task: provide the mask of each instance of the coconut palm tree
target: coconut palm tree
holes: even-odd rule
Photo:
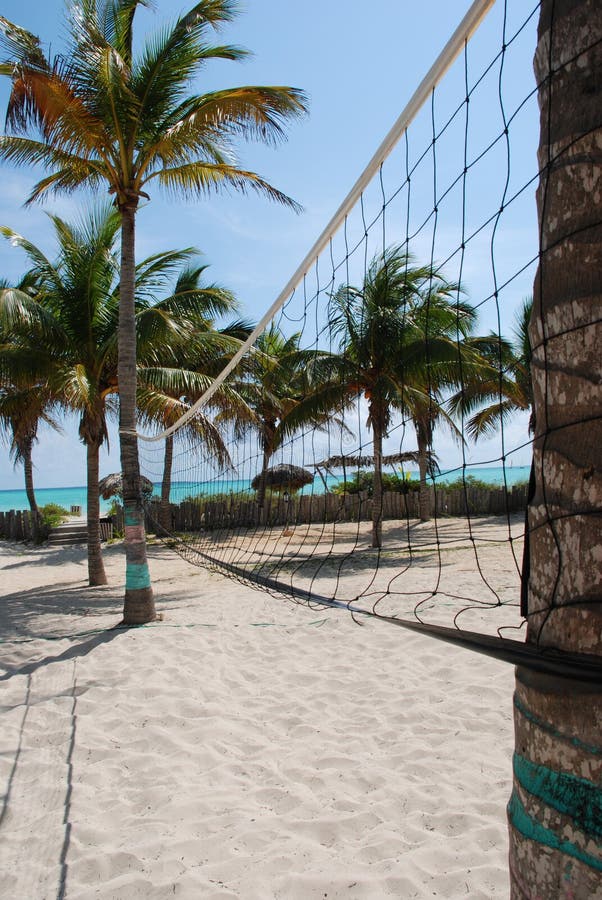
[[[14,288],[3,281],[0,285],[0,306],[8,312],[0,326],[0,434],[9,445],[9,452],[15,464],[23,464],[26,493],[31,511],[37,514],[38,510],[34,489],[32,451],[37,438],[39,423],[44,422],[57,430],[61,430],[53,414],[56,403],[39,371],[41,360],[38,352],[34,363],[28,339],[24,342],[15,327],[12,313],[19,304],[18,299],[21,293],[30,294],[34,291],[31,277],[28,273]]]
[[[535,432],[535,415],[533,407],[533,389],[531,375],[531,348],[528,330],[533,304],[532,295],[524,299],[517,313],[512,342],[495,334],[489,336],[488,347],[480,347],[489,364],[473,374],[474,378],[466,377],[460,390],[453,395],[448,402],[448,407],[454,415],[470,416],[464,427],[467,435],[475,441],[492,436],[505,420],[518,411],[529,412],[529,433]]]
[[[361,286],[341,285],[332,296],[329,313],[330,326],[339,340],[339,360],[332,369],[334,387],[338,379],[347,397],[363,395],[368,405],[368,426],[372,429],[374,465],[372,545],[380,548],[382,540],[382,447],[396,411],[413,422],[417,438],[421,489],[420,494],[420,514],[423,521],[429,518],[427,475],[434,428],[437,422],[445,422],[457,435],[457,430],[443,406],[444,392],[457,382],[461,365],[468,370],[482,363],[476,345],[471,348],[465,341],[474,326],[475,312],[470,305],[458,299],[459,286],[446,280],[437,269],[416,265],[402,247],[392,246],[372,259]]]
[[[152,312],[168,314],[180,325],[180,331],[169,342],[152,340],[152,335],[145,335],[143,344],[147,348],[139,360],[137,401],[141,419],[147,426],[169,429],[209,387],[213,378],[226,364],[250,332],[252,326],[238,320],[222,329],[216,328],[215,318],[236,310],[237,304],[232,292],[215,283],[203,284],[207,265],[188,265],[180,271],[172,295],[151,306]],[[170,499],[174,444],[176,437],[184,438],[190,447],[200,444],[222,466],[232,465],[221,434],[207,414],[199,412],[179,431],[166,435],[158,523],[165,532],[171,529]],[[239,395],[229,387],[223,385],[212,398],[212,409],[226,408],[243,418],[249,413]],[[140,332],[145,323],[143,317],[139,317],[139,340],[143,336]]]
[[[266,473],[273,455],[291,433],[311,420],[313,428],[318,428],[325,418],[315,406],[306,405],[307,415],[300,415],[300,405],[311,393],[311,370],[317,358],[316,351],[303,349],[300,344],[302,334],[296,333],[286,337],[273,322],[259,337],[247,363],[248,371],[243,379],[234,381],[233,385],[253,413],[251,417],[241,418],[237,411],[223,411],[218,417],[218,421],[234,420],[235,436],[239,437],[252,430],[257,436],[261,454],[261,469],[259,475],[256,499],[260,508],[264,506],[266,492]]]
[[[15,133],[0,138],[0,157],[16,164],[43,164],[49,173],[34,186],[30,201],[52,192],[70,192],[80,187],[109,188],[121,219],[121,243],[119,332],[120,440],[124,489],[126,556],[125,624],[145,623],[156,617],[147,561],[136,432],[135,222],[137,209],[153,184],[177,195],[198,197],[227,186],[242,191],[251,189],[287,205],[294,203],[255,173],[243,169],[232,161],[232,140],[239,135],[270,141],[283,137],[286,121],[305,112],[304,94],[289,87],[239,87],[198,94],[187,93],[190,81],[210,59],[242,59],[246,52],[235,46],[210,44],[209,32],[234,18],[235,4],[230,0],[202,0],[144,45],[135,56],[133,35],[136,12],[147,0],[71,0],[67,51],[56,58],[45,57],[38,39],[4,19],[0,20],[6,58],[0,69],[12,82],[7,121]],[[38,130],[37,138],[18,133]]]
[[[114,252],[120,225],[119,212],[107,206],[93,210],[79,225],[72,225],[56,216],[51,216],[59,249],[57,260],[51,262],[37,246],[6,227],[0,227],[0,231],[13,245],[25,251],[32,265],[29,277],[36,286],[35,297],[17,291],[0,306],[0,325],[11,325],[33,365],[41,397],[48,395],[79,416],[79,433],[87,453],[87,511],[89,584],[106,584],[100,544],[99,450],[107,440],[107,416],[117,415],[120,389],[117,354],[119,302],[119,265]],[[180,344],[189,339],[204,307],[198,295],[191,292],[172,295],[161,304],[153,304],[152,298],[170,276],[194,251],[188,249],[153,255],[139,264],[136,273],[138,296],[136,311],[137,336],[141,358],[154,362],[158,346],[165,357],[170,343]]]
[[[602,237],[598,185],[602,134],[600,94],[600,48],[602,40],[602,5],[581,0],[543,0],[539,13],[538,46],[534,64],[541,113],[539,146],[540,180],[537,192],[540,243],[530,335],[532,340],[535,419],[534,456],[535,490],[528,511],[530,542],[527,643],[571,660],[571,654],[586,654],[602,668],[602,636],[600,608],[602,525],[602,392],[600,388],[600,323],[602,319]],[[601,891],[600,832],[600,723],[602,719],[602,694],[598,678],[588,682],[536,674],[518,666],[513,701],[515,732],[512,795],[507,809],[510,829],[510,896],[595,898]]]
[[[13,384],[4,383],[0,389],[0,434],[9,444],[10,454],[16,466],[22,463],[24,474],[26,494],[31,511],[35,513],[39,512],[34,489],[32,451],[37,439],[39,425],[42,421],[60,431],[59,426],[49,411],[53,401],[44,390],[44,385],[32,385],[20,388]]]
[[[114,398],[117,382],[117,354],[116,341],[118,306],[116,291],[118,264],[113,252],[120,224],[117,213],[107,208],[94,213],[79,226],[72,226],[56,216],[51,217],[59,250],[58,258],[52,262],[30,241],[3,226],[0,231],[15,246],[25,251],[33,267],[31,271],[37,285],[35,299],[23,298],[22,315],[17,327],[37,360],[36,345],[45,347],[42,363],[50,356],[51,366],[46,365],[46,387],[66,408],[79,414],[79,435],[87,450],[87,497],[88,573],[90,586],[107,583],[100,546],[99,501],[99,450],[107,438],[106,412],[116,409]],[[41,341],[44,330],[52,335],[50,340]]]

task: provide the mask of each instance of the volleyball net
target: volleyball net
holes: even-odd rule
[[[284,290],[250,337],[215,322],[206,327],[221,334],[210,352],[211,338],[204,334],[196,369],[212,380],[203,397],[191,390],[177,400],[188,412],[174,427],[140,441],[141,472],[157,487],[148,507],[149,526],[191,562],[212,567],[303,604],[345,606],[359,621],[367,614],[430,629],[444,638],[479,635],[480,649],[517,661],[512,651],[499,650],[501,637],[508,647],[523,640],[526,608],[520,604],[528,490],[534,423],[527,322],[540,250],[535,193],[539,181],[537,85],[532,70],[539,5],[516,0],[475,2],[352,190]]]

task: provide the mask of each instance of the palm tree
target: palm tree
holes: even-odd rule
[[[533,389],[531,377],[531,350],[528,327],[531,316],[533,301],[531,296],[524,299],[517,313],[512,342],[493,334],[489,336],[488,346],[481,348],[488,361],[489,365],[474,373],[474,377],[463,380],[462,388],[449,399],[448,406],[455,415],[470,416],[465,425],[466,434],[474,440],[491,437],[502,423],[517,411],[529,411],[529,433],[535,433],[535,415],[533,407]]]
[[[3,282],[0,286],[0,307],[9,313],[0,324],[0,433],[9,444],[9,452],[15,464],[23,464],[26,493],[31,511],[36,514],[38,510],[34,489],[32,451],[36,441],[40,422],[44,422],[56,430],[60,430],[53,413],[56,403],[39,372],[32,363],[31,349],[27,341],[23,342],[14,325],[13,314],[21,293],[33,294],[32,277],[28,274],[13,288]],[[38,356],[36,364],[41,363]]]
[[[79,433],[87,453],[87,496],[88,572],[90,585],[106,584],[106,579],[100,545],[99,451],[107,439],[107,415],[117,414],[117,396],[120,391],[117,356],[119,296],[118,261],[114,251],[120,225],[118,211],[105,207],[94,210],[78,225],[71,225],[56,216],[51,217],[59,249],[58,258],[52,262],[31,242],[6,227],[0,227],[0,233],[26,252],[33,267],[27,275],[38,290],[33,298],[23,292],[13,292],[12,303],[0,304],[0,323],[13,328],[34,368],[41,397],[48,395],[79,416]],[[163,304],[153,305],[152,298],[174,269],[194,252],[188,249],[155,255],[141,262],[136,271],[138,298],[136,309],[138,340],[141,357],[153,360],[158,345],[165,356],[170,342],[181,343],[190,335],[199,315],[199,297],[189,293],[167,299]]]
[[[52,401],[40,385],[32,385],[20,388],[13,384],[5,384],[0,387],[0,433],[9,443],[11,457],[16,465],[23,464],[26,494],[31,511],[35,514],[39,511],[34,491],[32,450],[37,438],[38,428],[41,421],[60,431],[59,427],[49,410]]]
[[[24,297],[20,329],[25,334],[32,353],[36,354],[36,345],[45,346],[44,357],[50,356],[52,364],[47,370],[47,386],[66,408],[79,413],[79,435],[87,450],[87,495],[88,573],[90,585],[107,584],[100,546],[99,457],[100,448],[107,438],[107,411],[116,408],[113,398],[117,384],[117,362],[116,339],[118,302],[116,294],[117,261],[113,251],[120,224],[117,212],[106,209],[93,214],[79,226],[72,226],[56,216],[51,217],[59,250],[58,258],[51,262],[37,246],[6,227],[0,228],[1,233],[26,252],[33,267],[31,271],[37,285],[37,295],[27,303]],[[53,337],[43,344],[40,336],[45,329]],[[26,331],[28,313],[31,323]]]
[[[244,419],[236,412],[224,411],[218,417],[218,421],[235,420],[235,436],[241,436],[250,430],[257,434],[261,455],[261,467],[257,493],[257,503],[260,508],[264,506],[266,490],[266,473],[273,455],[289,435],[310,420],[316,429],[324,419],[315,408],[303,407],[309,411],[301,416],[301,404],[311,393],[311,368],[315,363],[316,353],[300,347],[301,333],[294,333],[287,338],[273,322],[258,338],[248,362],[248,376],[234,382],[233,386],[245,401],[253,415]]]
[[[423,520],[429,519],[427,473],[435,423],[443,421],[456,430],[443,406],[444,391],[457,381],[460,363],[469,369],[478,364],[478,353],[463,344],[475,321],[475,312],[471,306],[458,300],[459,285],[448,282],[437,269],[415,265],[409,255],[400,246],[393,246],[373,258],[361,286],[341,285],[331,298],[330,324],[340,343],[340,359],[333,369],[334,383],[338,378],[347,397],[363,395],[368,402],[368,426],[372,429],[374,465],[372,543],[375,548],[382,544],[382,450],[395,410],[412,421],[416,430],[421,487],[420,496],[420,515]]]
[[[169,342],[153,340],[151,334],[141,334],[147,319],[139,314],[139,337],[148,349],[139,358],[138,387],[137,397],[141,420],[150,427],[158,425],[162,430],[169,429],[209,387],[213,376],[223,368],[250,332],[250,325],[237,321],[220,330],[215,327],[215,318],[236,309],[237,303],[231,292],[216,284],[202,284],[207,265],[188,265],[180,271],[172,294],[150,308],[154,315],[158,313],[168,315],[178,322],[179,330]],[[171,529],[170,499],[174,441],[177,435],[188,441],[190,446],[200,443],[223,467],[231,464],[221,433],[206,414],[198,413],[182,429],[166,436],[158,524],[166,532]],[[241,397],[229,387],[222,386],[212,398],[212,407],[227,407],[241,415]]]
[[[190,80],[210,59],[243,59],[245,51],[230,45],[210,45],[207,32],[233,19],[235,6],[232,0],[202,0],[146,44],[137,57],[133,51],[133,27],[137,10],[146,0],[70,0],[69,42],[65,55],[51,59],[44,56],[38,39],[4,19],[0,20],[8,58],[0,70],[13,80],[7,120],[15,132],[38,128],[39,140],[16,133],[0,138],[0,157],[17,164],[43,163],[50,172],[34,188],[29,202],[51,192],[70,192],[81,186],[97,189],[103,185],[113,194],[121,222],[121,243],[119,333],[120,433],[127,561],[124,624],[151,622],[155,612],[146,552],[136,430],[135,219],[141,199],[148,199],[147,188],[154,183],[177,195],[197,197],[228,186],[241,191],[252,189],[284,204],[295,204],[261,177],[232,163],[232,139],[241,135],[268,141],[283,137],[286,121],[305,112],[304,94],[289,87],[240,87],[200,94],[186,94]]]
[[[602,239],[598,185],[602,126],[599,85],[602,32],[602,5],[581,0],[543,0],[539,13],[538,47],[534,62],[540,112],[538,211],[540,244],[531,327],[536,430],[533,444],[535,489],[528,511],[531,562],[528,577],[527,643],[570,660],[573,654],[585,654],[602,667],[602,630],[600,626],[600,604],[602,525],[602,393],[600,389],[600,323],[602,319]],[[508,808],[510,832],[510,896],[593,898],[601,894],[600,832],[600,730],[602,698],[598,676],[588,682],[530,672],[520,666],[515,669],[513,789]]]

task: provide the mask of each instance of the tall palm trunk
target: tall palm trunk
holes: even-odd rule
[[[87,544],[88,566],[88,578],[90,587],[107,584],[107,578],[105,573],[101,550],[99,517],[100,513],[99,490],[99,458],[100,440],[91,440],[86,442],[87,456]]]
[[[146,542],[136,429],[136,334],[134,301],[135,279],[135,218],[137,201],[133,200],[121,205],[120,209],[122,222],[118,352],[118,375],[120,406],[120,445],[123,482],[124,526],[126,561],[126,583],[123,618],[125,625],[141,624],[155,620],[156,615],[146,551]]]
[[[430,520],[430,491],[427,483],[428,465],[429,440],[427,434],[427,430],[418,422],[416,426],[419,475],[419,516],[421,521],[425,522]]]
[[[373,455],[374,459],[372,509],[372,548],[378,548],[382,546],[383,491],[382,476],[382,447],[384,430],[383,419],[383,412],[379,403],[371,400],[370,407],[370,417],[373,433]]]
[[[530,549],[527,640],[541,645],[602,656],[602,609],[600,605],[602,526],[602,398],[599,385],[602,330],[602,240],[599,203],[595,194],[602,169],[602,53],[602,5],[596,0],[542,0],[535,65],[541,112],[539,163],[542,174],[537,198],[542,242],[530,331],[533,349],[534,402],[538,432],[534,445],[535,495],[529,507]],[[539,675],[516,669],[514,785],[509,806],[511,897],[571,898],[582,900],[602,896],[601,751],[602,693],[598,685]]]
[[[27,437],[20,442],[19,451],[23,464],[26,493],[30,508],[32,512],[37,514],[39,511],[34,491],[33,474],[32,451],[34,437]]]
[[[267,419],[264,423],[262,436],[263,452],[262,469],[260,475],[259,484],[257,490],[257,503],[260,509],[264,507],[267,484],[267,472],[273,453],[274,433],[276,426],[276,422],[271,422]]]
[[[172,527],[170,497],[174,439],[172,434],[165,438],[164,464],[161,491],[161,498],[159,510],[159,525],[164,532],[169,533]]]

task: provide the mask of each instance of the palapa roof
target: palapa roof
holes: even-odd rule
[[[326,469],[351,467],[358,468],[374,465],[374,455],[338,455],[314,464],[314,468],[322,468]],[[409,451],[409,452],[386,455],[382,457],[382,464],[385,466],[406,463],[418,464],[418,451]]]
[[[122,473],[112,473],[99,480],[99,491],[102,498],[106,500],[114,496],[122,496],[123,490],[123,484]],[[140,476],[142,490],[143,496],[148,497],[152,494],[154,486],[152,482],[144,476]]]
[[[296,490],[313,482],[314,476],[312,473],[301,467],[290,464],[282,464],[268,468],[264,473],[260,473],[254,477],[251,483],[251,487],[256,491],[259,487],[262,477],[265,479],[265,486],[269,488],[287,488],[292,490]]]

